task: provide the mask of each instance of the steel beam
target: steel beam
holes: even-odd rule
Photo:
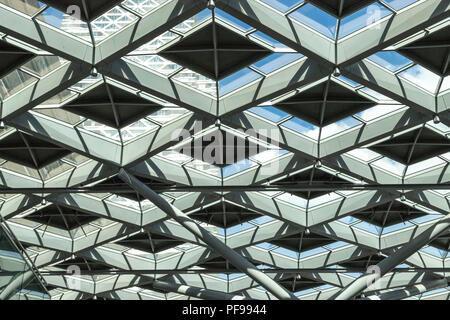
[[[248,261],[210,233],[191,219],[152,190],[133,176],[129,174],[123,169],[121,169],[118,176],[124,181],[167,214],[170,217],[179,223],[194,235],[198,237],[215,251],[233,264],[237,268],[260,284],[279,299],[288,299],[292,300],[297,299],[293,294],[284,288],[258,269]]]
[[[382,191],[403,190],[403,189],[419,191],[426,190],[450,190],[450,185],[442,184],[375,184],[357,185],[349,183],[347,184],[320,184],[314,185],[300,184],[289,186],[267,186],[265,185],[251,186],[231,185],[227,186],[214,186],[214,190],[218,192],[271,192],[280,191],[293,193],[293,192],[316,191],[346,191],[350,190],[359,191],[366,191],[370,190],[377,191]],[[124,186],[98,187],[93,186],[89,187],[67,187],[29,188],[12,188],[0,190],[0,194],[35,194],[50,193],[54,194],[69,193],[107,193],[130,194],[135,194],[134,190]],[[200,185],[196,186],[154,186],[152,190],[160,192],[207,192],[211,190],[211,186],[207,185]]]
[[[446,232],[450,226],[450,213],[444,217],[413,239],[408,243],[381,261],[376,265],[378,273],[377,276],[381,277],[403,262],[421,248],[430,242],[444,232]],[[335,300],[350,300],[372,284],[374,279],[374,274],[366,274],[357,279],[344,289],[336,296]]]
[[[161,4],[157,7],[141,17],[130,23],[96,45],[94,64],[105,65],[118,58],[134,50],[172,28],[198,13],[206,7],[206,1],[178,0],[169,0]]]
[[[174,283],[163,281],[156,280],[150,284],[154,289],[167,291],[171,292],[175,292],[181,294],[201,299],[214,300],[246,300],[246,297],[237,295],[229,294],[223,292],[212,290],[195,287]]]
[[[444,288],[448,286],[448,279],[438,279],[421,283],[402,289],[389,292],[378,295],[371,295],[362,300],[400,300],[406,298],[437,289]]]
[[[27,271],[19,274],[3,289],[3,290],[0,294],[0,300],[7,300],[11,298],[18,291],[25,285],[22,284],[26,283],[33,277],[34,273],[30,270]]]
[[[5,33],[45,51],[47,51],[71,61],[82,63],[89,63],[93,60],[94,46],[88,42],[39,20],[31,18],[25,14],[11,8],[4,4],[0,4],[0,31]]]

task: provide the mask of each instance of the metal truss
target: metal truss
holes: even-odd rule
[[[194,0],[106,1],[100,10],[83,4],[81,18],[62,11],[64,6],[53,0],[0,0],[0,299],[33,300],[135,299],[140,300],[278,300],[350,300],[449,300],[450,241],[449,219],[450,177],[450,0],[369,1],[352,7],[343,0],[335,7],[323,0]],[[208,163],[203,156],[212,146],[204,143],[213,134],[216,155],[231,146],[234,152],[231,163]],[[241,157],[232,141],[243,141],[245,152]]]

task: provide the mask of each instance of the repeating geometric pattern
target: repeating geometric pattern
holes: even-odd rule
[[[278,299],[272,291],[245,273],[118,177],[120,169],[126,170],[299,300],[343,299],[449,299],[450,291],[448,284],[450,187],[445,187],[450,181],[450,0],[321,1],[317,0],[143,0],[108,1],[0,0],[0,192],[0,299],[129,299],[154,300],[215,299]],[[204,157],[213,139],[222,160],[211,164]],[[377,286],[362,283],[373,266],[381,272]],[[230,147],[237,152],[235,140],[243,151],[225,160]]]

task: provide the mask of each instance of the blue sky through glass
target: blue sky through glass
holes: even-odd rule
[[[48,7],[42,14],[46,23],[47,23],[58,28],[61,28],[64,13],[63,12],[58,10],[51,7]]]
[[[215,16],[223,20],[244,31],[248,31],[252,29],[252,27],[238,19],[231,15],[219,9],[215,9]]]
[[[257,79],[262,77],[261,75],[253,71],[248,68],[245,68],[219,81],[219,95],[222,96],[227,94],[253,81]]]
[[[305,2],[302,0],[262,0],[262,2],[266,3],[275,9],[284,13],[286,12],[293,7],[299,4]]]
[[[257,62],[253,65],[256,69],[266,74],[273,72],[288,64],[297,60],[303,57],[303,55],[298,53],[275,53]]]
[[[382,2],[386,4],[393,9],[397,11],[402,9],[418,1],[419,0],[382,0]]]
[[[290,115],[287,113],[277,108],[270,106],[266,106],[268,107],[254,107],[248,110],[248,111],[260,116],[268,120],[272,121],[276,123],[280,121],[289,117]]]
[[[298,21],[310,27],[324,35],[334,40],[336,30],[337,20],[335,17],[318,8],[311,4],[307,3],[301,7],[297,10],[291,13],[289,16]]]
[[[413,62],[396,51],[380,51],[367,58],[376,63],[393,72],[394,72],[406,66]]]
[[[374,3],[342,19],[340,25],[339,38],[342,38],[352,33],[372,24],[389,15],[394,13],[378,3]]]

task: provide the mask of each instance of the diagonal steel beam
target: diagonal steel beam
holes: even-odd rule
[[[121,169],[118,176],[124,181],[166,213],[169,216],[179,223],[194,235],[199,238],[239,269],[264,287],[270,292],[280,299],[287,299],[292,300],[297,299],[293,294],[278,284],[258,269],[244,258],[215,237],[210,233],[165,200],[133,176],[129,174],[123,169]]]
[[[417,2],[406,8],[388,17],[381,19],[373,24],[368,26],[360,32],[356,32],[338,41],[337,48],[337,65],[346,65],[351,64],[395,43],[424,29],[450,16],[450,1],[446,0],[423,0]]]
[[[27,86],[16,94],[14,94],[1,102],[0,117],[4,120],[10,120],[21,113],[37,105],[42,103],[85,78],[90,69],[87,65],[74,62],[66,63]]]
[[[32,278],[34,274],[31,270],[18,274],[0,293],[0,300],[6,300],[10,299],[13,295],[23,287],[24,287],[24,284],[28,283]]]
[[[155,289],[162,290],[170,292],[174,292],[193,297],[202,299],[213,300],[247,300],[244,296],[230,294],[218,291],[196,287],[158,280],[155,280],[150,285]]]
[[[381,277],[403,262],[410,256],[444,232],[446,232],[450,226],[450,214],[449,214],[438,221],[425,231],[420,234],[405,245],[381,261],[376,265],[378,273],[377,276]],[[345,288],[336,296],[335,300],[349,300],[356,296],[373,283],[374,278],[374,274],[366,274],[357,279]]]
[[[400,11],[373,24],[338,41],[336,47],[334,40],[325,37],[307,27],[289,16],[291,10],[285,14],[258,0],[217,0],[217,7],[229,13],[273,38],[310,57],[332,65],[351,64],[380,50],[393,44],[398,41],[440,21],[450,16],[450,2],[438,0],[422,0]]]
[[[371,295],[363,300],[399,300],[403,299],[423,293],[434,290],[447,287],[448,285],[448,279],[436,279],[438,280],[426,281],[406,288],[385,293],[378,295]]]
[[[71,69],[78,69],[76,75],[69,78],[77,81],[67,81],[67,72],[64,79],[52,73],[36,83],[37,88],[31,86],[24,96],[18,94],[13,96],[20,101],[11,103],[12,111],[22,112],[32,108],[51,96],[61,92],[80,80],[88,76],[93,65],[98,65],[99,69],[106,66],[111,62],[142,45],[204,9],[207,1],[170,0],[144,15],[96,45],[63,31],[48,24],[30,17],[3,4],[0,4],[0,31],[32,45],[40,49],[71,61]],[[39,90],[39,94],[35,94],[35,90]],[[2,118],[9,114],[2,114]]]
[[[160,5],[146,14],[127,25],[96,45],[94,64],[105,65],[138,48],[166,31],[198,13],[202,10],[206,8],[206,0],[195,1],[189,0],[169,0]]]
[[[91,63],[94,50],[94,46],[90,43],[41,21],[36,19],[32,19],[27,15],[11,8],[4,4],[0,4],[0,31],[5,33],[45,51],[47,51],[71,61],[81,63]]]

